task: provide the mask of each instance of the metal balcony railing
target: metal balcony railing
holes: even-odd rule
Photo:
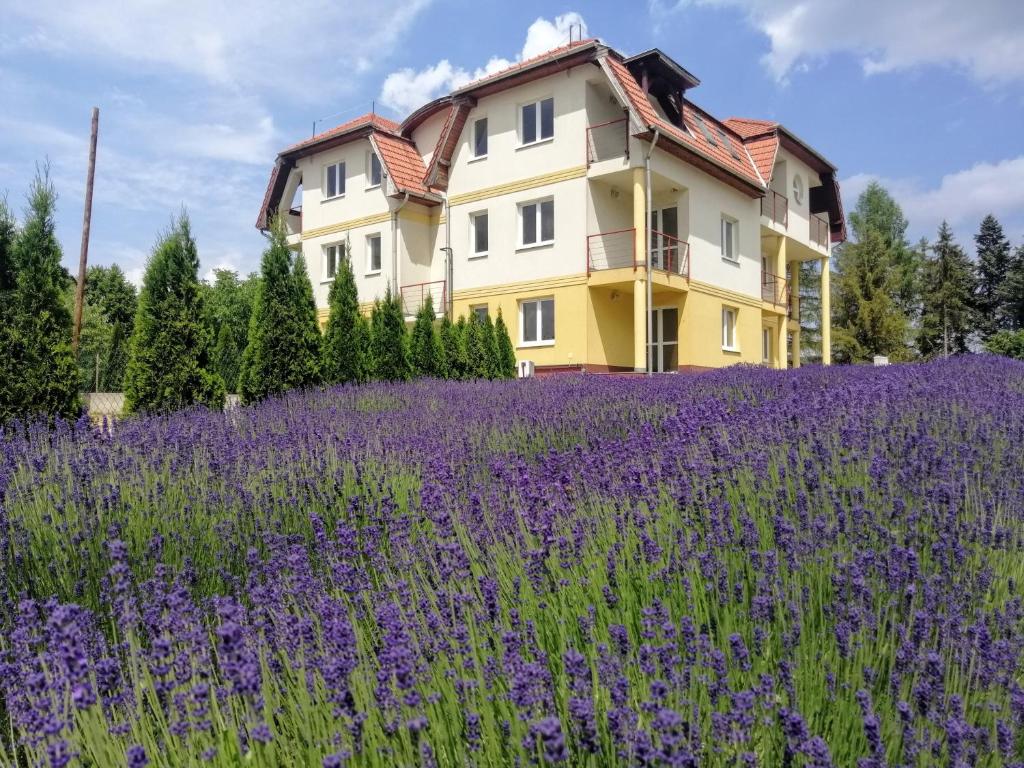
[[[590,235],[587,238],[587,275],[594,271],[627,267],[636,268],[642,264],[637,264],[635,242],[635,228],[628,228]]]
[[[809,236],[811,241],[824,248],[828,247],[830,232],[830,228],[828,220],[819,214],[811,214],[810,219],[810,229]]]
[[[689,279],[689,244],[674,236],[655,230],[650,231],[652,268],[665,271],[682,276]]]
[[[784,228],[788,228],[788,199],[783,195],[773,190],[769,189],[766,193],[761,202],[761,213],[772,221],[782,225]]]
[[[439,316],[445,312],[447,294],[445,281],[441,280],[405,285],[400,287],[399,292],[403,312],[406,317],[411,317],[416,315],[424,305],[429,296],[432,300],[435,314]]]
[[[789,306],[790,291],[788,282],[785,278],[770,272],[762,271],[761,289],[763,301],[771,303],[780,306]]]
[[[628,159],[629,155],[628,128],[628,121],[625,117],[589,126],[586,129],[587,165],[604,160],[624,157]]]

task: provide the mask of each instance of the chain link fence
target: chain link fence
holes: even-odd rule
[[[80,394],[86,411],[93,422],[99,425],[105,418],[109,424],[123,417],[125,397],[121,392],[86,392]],[[236,394],[226,394],[224,408],[227,412],[240,406],[240,397]]]

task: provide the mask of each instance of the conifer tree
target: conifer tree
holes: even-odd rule
[[[471,311],[465,326],[465,344],[467,365],[466,378],[471,379],[489,378],[493,357],[488,346],[485,334],[484,322],[480,320],[476,312]]]
[[[237,388],[241,362],[241,352],[238,348],[234,329],[227,323],[221,323],[213,353],[213,368],[221,377],[225,384],[226,390],[230,392],[235,392]]]
[[[215,348],[215,368],[222,376],[229,392],[238,393],[238,380],[243,352],[247,345],[249,325],[259,278],[254,273],[241,280],[236,270],[216,269],[213,283],[201,283],[206,322],[217,342]]]
[[[458,326],[452,323],[447,315],[442,318],[439,335],[445,362],[445,373],[447,379],[462,379],[464,368],[463,362],[465,357],[461,342],[461,334]]]
[[[198,276],[199,258],[187,216],[183,211],[169,231],[159,239],[147,265],[139,300],[125,378],[125,408],[128,413],[145,412],[167,412],[197,404],[215,408],[223,408],[225,391],[223,380],[213,371],[211,357],[212,337],[203,319],[202,300]]]
[[[1004,330],[992,335],[985,343],[985,348],[988,352],[1024,361],[1024,330]]]
[[[329,315],[323,345],[325,383],[329,385],[358,382],[364,379],[362,368],[364,363],[360,358],[365,353],[360,344],[360,320],[358,296],[354,275],[348,253],[339,260],[336,274],[328,295]]]
[[[375,302],[371,317],[370,348],[370,366],[373,379],[387,381],[407,381],[411,375],[408,335],[399,298],[392,294],[389,284],[384,298]]]
[[[20,338],[15,327],[14,294],[17,276],[14,258],[14,250],[17,232],[14,219],[4,199],[0,197],[0,426],[20,414],[21,389],[16,375],[21,354]]]
[[[360,312],[357,318],[354,330],[354,343],[356,351],[357,377],[353,380],[359,383],[364,383],[370,380],[372,372],[372,365],[370,345],[371,341],[371,328],[369,319]]]
[[[937,240],[932,248],[932,255],[925,267],[922,320],[919,335],[919,349],[924,356],[947,355],[968,352],[973,320],[972,304],[975,293],[975,278],[972,264],[963,249],[955,242],[952,231],[944,220],[940,227]]]
[[[271,223],[270,241],[262,257],[260,278],[249,326],[248,342],[243,356],[239,382],[239,393],[243,402],[249,403],[293,389],[314,386],[320,383],[320,342],[312,291],[304,261],[300,257],[293,260],[283,223],[278,219]]]
[[[14,286],[10,296],[11,328],[8,333],[14,348],[12,379],[4,388],[9,387],[13,396],[8,407],[8,416],[25,417],[41,414],[72,419],[81,412],[78,393],[79,373],[71,345],[72,325],[71,313],[64,301],[66,274],[61,265],[62,252],[56,236],[54,218],[56,195],[45,168],[34,180],[30,189],[24,224],[13,245]],[[0,279],[10,280],[10,267],[6,276]]]
[[[1013,313],[1006,296],[1006,283],[1011,263],[1011,247],[998,220],[990,214],[983,219],[975,239],[977,254],[977,277],[974,304],[977,311],[976,324],[979,335],[983,341],[1001,330],[1013,328]]]
[[[501,378],[501,365],[499,355],[499,350],[495,334],[494,325],[488,312],[482,320],[481,325],[483,343],[486,354],[487,369],[486,378],[494,379]]]
[[[124,377],[137,307],[137,293],[135,288],[127,279],[123,271],[116,264],[109,266],[93,266],[88,268],[85,292],[86,303],[95,307],[110,326],[110,332],[106,347],[101,351],[100,391],[117,392],[122,390]],[[80,361],[83,366],[88,362]]]
[[[1007,309],[1011,327],[1017,330],[1024,330],[1024,245],[1020,245],[1016,250],[1009,266],[1006,280],[1003,287],[1003,300]]]
[[[432,297],[428,294],[417,314],[411,335],[410,344],[410,352],[413,375],[438,378],[444,378],[444,354],[437,329]]]
[[[908,354],[906,346],[907,321],[895,300],[895,283],[899,276],[892,270],[887,247],[882,236],[877,230],[868,229],[862,241],[846,245],[843,252],[843,267],[836,280],[835,326],[833,332],[833,347],[837,362],[863,362],[871,360],[874,355],[886,355],[895,360],[907,359]]]
[[[494,329],[498,351],[498,378],[516,378],[517,364],[515,352],[508,329],[503,318],[501,308],[499,307]]]

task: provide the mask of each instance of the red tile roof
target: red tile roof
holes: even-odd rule
[[[367,113],[321,133],[317,134],[310,138],[294,144],[283,150],[280,154],[285,154],[349,132],[369,127],[398,134],[401,125],[394,121],[374,113]]]
[[[746,147],[760,174],[766,184],[770,182],[779,145],[778,137],[773,133],[771,134],[750,139],[745,142]]]
[[[414,195],[423,195],[431,193],[424,182],[426,170],[422,157],[413,142],[395,135],[383,132],[374,132],[373,141],[378,149],[380,158],[393,182],[400,192],[408,192]]]
[[[457,89],[456,93],[474,89],[490,81],[500,79],[522,70],[549,60],[555,60],[566,54],[582,47],[595,46],[598,42],[597,38],[590,38],[582,40],[573,41],[545,52],[536,56],[520,61],[508,67],[477,79]]]
[[[774,131],[780,125],[776,122],[763,120],[731,117],[723,122],[742,138],[746,139]]]

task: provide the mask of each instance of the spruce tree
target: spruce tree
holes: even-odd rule
[[[481,325],[483,344],[485,350],[487,370],[486,377],[492,379],[501,378],[501,367],[499,355],[499,350],[494,329],[494,324],[488,312],[482,320]]]
[[[1006,280],[1003,287],[1003,300],[1008,312],[1011,328],[1018,330],[1024,330],[1024,245],[1020,245],[1016,250],[1009,266]]]
[[[357,382],[363,380],[359,328],[360,313],[357,290],[353,271],[349,257],[339,259],[337,273],[328,294],[329,314],[323,345],[324,358],[323,362],[325,383],[329,385]]]
[[[151,413],[168,412],[197,404],[219,409],[223,407],[225,392],[223,379],[213,371],[211,357],[212,337],[204,321],[198,273],[199,258],[187,215],[183,211],[168,232],[159,239],[147,265],[140,294],[125,377],[125,409],[127,413],[146,412]]]
[[[451,379],[459,379],[463,377],[463,365],[464,353],[461,348],[461,335],[458,327],[452,323],[446,314],[442,319],[439,333],[439,337],[445,364],[445,377]]]
[[[297,388],[313,386],[320,383],[320,342],[316,319],[316,310],[304,260],[293,259],[283,222],[276,218],[271,224],[270,241],[262,256],[260,278],[249,326],[248,340],[239,375],[239,393],[243,403],[250,403]]]
[[[968,352],[973,320],[972,302],[975,295],[975,278],[972,264],[963,249],[955,242],[952,231],[944,220],[939,228],[938,239],[931,249],[932,255],[924,269],[923,311],[918,343],[921,354],[927,357]]]
[[[444,378],[444,354],[438,332],[435,324],[436,320],[432,297],[428,295],[417,313],[410,340],[410,353],[413,375],[418,376],[440,378]]]
[[[411,375],[408,335],[399,298],[392,294],[389,284],[383,300],[377,300],[374,305],[371,318],[370,347],[370,365],[373,379],[385,381],[404,381],[409,379]]]
[[[981,222],[980,229],[975,238],[977,257],[977,277],[974,304],[977,311],[976,324],[979,335],[983,341],[1001,330],[1011,329],[1013,323],[1012,310],[1007,301],[1005,285],[1011,263],[1011,247],[998,220],[990,213]]]
[[[515,352],[508,329],[503,319],[501,308],[499,307],[494,329],[498,353],[498,378],[515,378],[517,373],[517,364]]]
[[[14,295],[17,275],[14,257],[14,250],[17,233],[14,218],[4,199],[0,197],[0,425],[5,424],[20,413],[21,389],[16,375],[21,354],[20,337],[15,326]]]
[[[72,317],[63,295],[66,284],[66,272],[61,266],[62,252],[55,233],[54,217],[56,196],[46,169],[35,178],[30,189],[24,225],[14,242],[13,261],[16,274],[11,295],[12,328],[10,332],[14,349],[11,389],[14,397],[9,407],[9,416],[29,417],[38,414],[73,419],[80,413],[78,368],[71,345]]]
[[[906,343],[907,321],[895,300],[895,284],[900,277],[891,269],[888,249],[882,236],[877,230],[869,229],[861,242],[849,244],[843,250],[843,267],[836,280],[835,326],[833,332],[833,346],[837,362],[863,362],[871,360],[874,355],[886,355],[895,360],[907,359]]]

